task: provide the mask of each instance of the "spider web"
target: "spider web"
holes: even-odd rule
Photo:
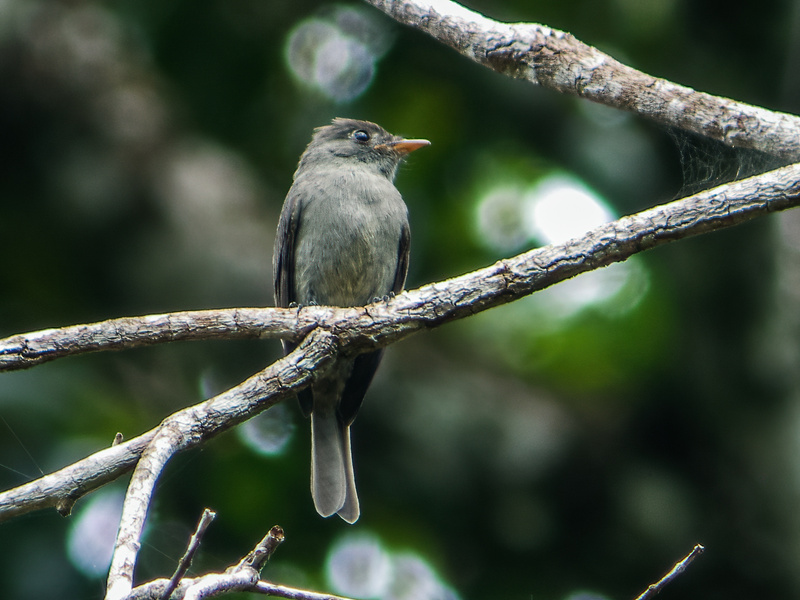
[[[758,150],[734,148],[712,139],[682,130],[670,128],[668,132],[678,150],[682,175],[682,186],[678,193],[678,197],[694,194],[707,189],[745,178],[777,168],[788,163],[784,160]]]

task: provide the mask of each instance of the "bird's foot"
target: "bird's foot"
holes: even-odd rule
[[[388,302],[396,296],[394,292],[390,291],[389,293],[381,297],[377,297],[377,296],[373,298],[372,303],[384,302]]]
[[[302,309],[306,306],[318,306],[318,304],[314,299],[306,304],[301,304],[297,302],[292,302],[287,306],[290,308]]]

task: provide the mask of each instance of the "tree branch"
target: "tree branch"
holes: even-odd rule
[[[32,482],[0,494],[0,521],[38,509],[55,506],[72,505],[79,497],[118,477],[132,468],[163,429],[174,435],[174,446],[168,449],[172,453],[190,448],[248,419],[310,384],[317,377],[323,375],[338,351],[331,334],[319,328],[311,333],[295,351],[233,388],[213,398],[175,413],[167,418],[156,428],[130,441],[108,448],[70,466]],[[162,460],[167,460],[172,454],[166,454]]]
[[[161,579],[154,580],[132,589],[129,594],[125,596],[126,600],[164,600],[167,596],[174,600],[194,600],[239,591],[257,592],[266,595],[285,598],[292,600],[348,600],[347,598],[277,585],[259,579],[259,574],[265,563],[284,540],[283,528],[276,525],[269,532],[245,557],[221,573],[211,573],[193,578],[182,578],[170,592],[170,586],[173,580]]]
[[[127,597],[133,586],[134,569],[141,544],[140,539],[156,483],[170,458],[180,450],[186,439],[184,432],[189,432],[198,421],[191,411],[180,411],[167,418],[159,427],[155,435],[144,451],[137,464],[128,487],[124,503],[107,582],[106,600],[121,600]]]
[[[259,581],[254,588],[254,590],[270,596],[285,598],[289,600],[348,600],[345,598],[330,594],[319,593],[306,590],[302,590],[274,584],[264,581]]]
[[[307,386],[314,378],[323,376],[336,353],[336,347],[331,342],[331,335],[323,330],[316,330],[310,334],[294,352],[235,388],[201,404],[175,413],[164,420],[139,459],[128,487],[124,503],[107,582],[106,600],[124,600],[132,590],[134,569],[140,545],[140,539],[156,482],[170,459],[178,452],[194,446],[267,408],[296,389]],[[314,354],[317,359],[299,369],[296,360],[307,361]],[[286,375],[290,381],[282,380]]]
[[[689,565],[705,551],[704,545],[696,544],[691,552],[685,557],[673,566],[674,567],[657,582],[648,586],[647,590],[635,599],[637,600],[649,600],[655,596],[669,583],[682,574]]]
[[[187,340],[226,339],[287,336],[296,333],[296,309],[269,310],[244,308],[237,309],[188,311],[139,317],[128,317],[35,332],[28,334],[11,336],[0,341],[0,371],[26,369],[65,356],[71,356],[90,352],[126,349],[168,342]]]
[[[205,532],[216,516],[216,512],[206,508],[203,513],[194,533],[191,537],[186,551],[180,560],[174,574],[169,581],[159,600],[169,600],[172,594],[186,574],[199,547]]]
[[[676,127],[715,139],[733,147],[759,150],[792,162],[800,160],[800,117],[773,111],[700,92],[644,73],[625,65],[568,33],[535,23],[503,23],[492,20],[448,0],[365,0],[400,23],[419,29],[478,63],[508,76],[525,80],[565,94],[578,96],[616,108],[634,112],[668,126]]]
[[[54,507],[63,516],[68,516],[75,502],[84,495],[112,481],[133,468],[144,450],[156,433],[156,428],[131,440],[102,450],[69,466],[30,482],[7,491],[0,494],[0,522],[32,511]]]
[[[270,530],[253,550],[238,563],[235,568],[251,567],[260,573],[266,563],[277,549],[279,545],[285,541],[285,535],[283,529],[279,526],[275,525]]]
[[[275,337],[299,339],[318,326],[335,334],[343,352],[353,354],[387,345],[424,328],[429,328],[491,308],[530,294],[582,273],[625,260],[636,253],[680,239],[718,229],[730,227],[765,214],[800,205],[800,163],[727,184],[602,225],[580,237],[564,243],[535,249],[465,275],[405,292],[388,301],[357,308],[307,307],[300,309],[248,308],[196,311],[114,319],[97,323],[16,335],[0,340],[0,371],[28,368],[61,357],[102,350],[116,350],[172,341],[218,338]]]

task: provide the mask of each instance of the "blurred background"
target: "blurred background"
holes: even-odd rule
[[[263,574],[274,582],[365,599],[632,599],[700,542],[708,552],[662,594],[663,598],[780,598],[800,596],[800,312],[800,214],[796,211],[663,247],[504,307],[414,337],[389,348],[352,434],[363,515],[355,526],[316,516],[309,494],[309,426],[291,401],[171,462],[159,483],[137,569],[138,581],[171,575],[204,506],[217,512],[193,571],[223,569],[243,555],[277,522],[288,537]],[[411,156],[396,178],[413,222],[410,287],[468,272],[524,250],[581,234],[593,226],[778,164],[768,157],[742,153],[637,118],[494,74],[365,4],[274,0],[0,0],[0,237],[5,254],[0,271],[0,336],[115,317],[200,308],[271,305],[271,253],[277,218],[296,163],[314,128],[339,115],[374,120],[396,134],[429,138],[433,146]],[[65,359],[28,371],[0,374],[0,490],[15,487],[109,445],[118,431],[130,438],[155,426],[167,415],[237,384],[279,356],[278,341],[188,343]],[[468,6],[499,20],[540,22],[566,31],[639,69],[701,90],[782,111],[800,111],[800,2],[749,1],[735,8],[715,0],[481,0]],[[0,577],[4,598],[100,598],[127,477],[80,500],[70,518],[42,511],[0,525]]]

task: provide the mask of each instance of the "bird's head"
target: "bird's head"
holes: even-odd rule
[[[394,176],[400,161],[411,152],[430,144],[429,140],[419,139],[407,139],[391,134],[377,124],[366,121],[343,118],[335,118],[331,124],[316,129],[312,139],[301,159],[298,172],[307,166],[323,164],[342,166],[361,164],[376,170],[391,180]]]

